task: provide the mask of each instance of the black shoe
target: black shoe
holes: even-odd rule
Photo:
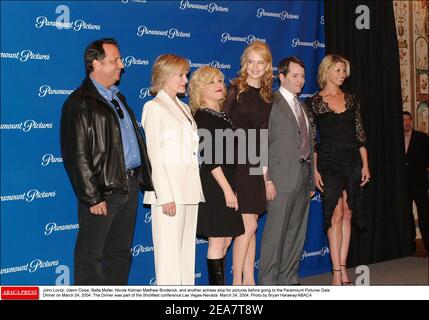
[[[342,281],[342,286],[354,286],[353,282],[351,281]],[[347,271],[347,269],[346,265],[341,265],[341,267],[344,267]]]

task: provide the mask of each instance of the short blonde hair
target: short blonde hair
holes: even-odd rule
[[[248,75],[246,70],[247,66],[248,58],[248,54],[252,51],[260,55],[263,59],[268,65],[268,68],[261,80],[261,86],[260,95],[264,101],[268,103],[272,101],[272,88],[273,78],[272,57],[271,52],[269,46],[265,43],[261,41],[254,41],[246,47],[242,54],[240,58],[240,63],[241,67],[237,78],[232,81],[232,84],[236,86],[238,90],[237,100],[241,94],[249,89],[249,84],[248,86],[247,79]]]
[[[202,91],[216,76],[220,77],[223,83],[223,89],[224,93],[223,98],[220,102],[221,104],[225,100],[226,92],[226,87],[224,83],[224,74],[218,69],[214,67],[210,66],[203,66],[194,71],[191,77],[188,88],[190,97],[189,104],[194,114],[198,109],[203,108],[205,103],[204,98],[202,95]]]
[[[326,86],[328,74],[329,70],[336,64],[340,62],[345,64],[346,68],[346,77],[349,77],[350,73],[350,65],[349,61],[345,58],[339,55],[335,54],[327,54],[322,60],[319,66],[318,71],[317,82],[320,88],[321,89],[322,89]]]
[[[171,76],[176,72],[184,73],[188,73],[190,68],[189,60],[179,56],[172,54],[164,54],[157,57],[153,66],[152,69],[151,86],[150,91],[151,95],[155,95],[161,90],[162,90],[167,80]]]

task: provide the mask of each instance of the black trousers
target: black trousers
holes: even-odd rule
[[[139,186],[134,176],[127,179],[128,194],[113,194],[105,197],[107,205],[107,216],[91,214],[87,206],[79,202],[78,211],[79,230],[75,247],[74,258],[74,281],[75,285],[126,285],[128,281],[128,277],[131,263],[131,255],[130,248],[132,243],[134,232],[138,198]]]
[[[424,246],[427,252],[429,252],[429,198],[427,192],[425,188],[421,190],[409,190],[409,208],[411,223],[411,240],[415,248],[415,240],[416,236],[415,225],[412,207],[412,200],[416,203],[419,225],[420,233],[421,233]]]

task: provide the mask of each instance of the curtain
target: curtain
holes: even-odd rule
[[[325,25],[326,53],[337,53],[347,58],[351,64],[351,75],[344,85],[345,89],[356,93],[360,101],[362,117],[367,137],[369,165],[372,176],[370,183],[364,188],[363,205],[365,215],[366,229],[360,232],[353,227],[348,262],[349,266],[372,263],[411,255],[410,236],[410,224],[406,205],[407,197],[404,161],[404,146],[402,116],[402,108],[399,57],[392,1],[325,1]],[[362,11],[356,12],[356,8],[360,5],[366,6],[369,20],[369,29],[358,29],[355,21],[362,22]]]

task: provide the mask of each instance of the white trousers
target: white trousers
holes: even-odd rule
[[[198,208],[198,204],[194,205],[176,205],[176,215],[172,217],[162,213],[162,206],[151,206],[152,214],[152,233],[154,249],[155,269],[157,285],[194,285],[195,275],[195,260],[196,232]]]

